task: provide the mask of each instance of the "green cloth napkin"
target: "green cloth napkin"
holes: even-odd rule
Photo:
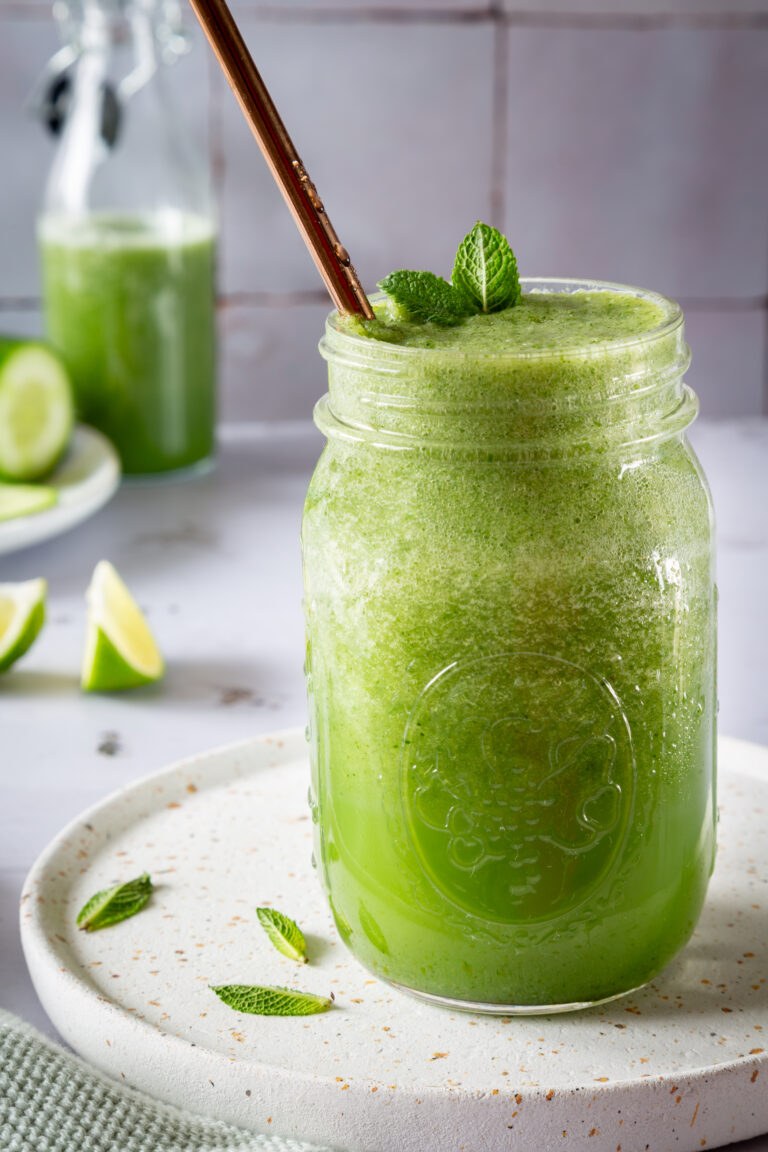
[[[17,1018],[0,1009],[0,1149],[4,1152],[236,1152],[330,1152],[300,1141],[250,1133],[230,1125],[182,1112],[106,1077]]]

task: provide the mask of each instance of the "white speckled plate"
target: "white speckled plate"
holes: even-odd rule
[[[111,497],[119,485],[121,469],[118,456],[111,442],[97,430],[84,425],[78,425],[74,431],[69,449],[56,470],[45,483],[59,490],[59,502],[51,508],[37,514],[20,517],[0,523],[0,555],[10,553],[54,537],[72,528],[99,510]]]
[[[568,1152],[665,1152],[712,1148],[768,1130],[768,840],[768,750],[731,740],[722,743],[720,854],[707,905],[696,934],[681,956],[645,990],[601,1008],[560,1017],[503,1019],[458,1014],[409,999],[370,977],[340,944],[310,862],[311,830],[306,803],[308,772],[303,734],[292,732],[213,753],[179,764],[112,796],[71,824],[37,861],[25,885],[20,916],[25,954],[40,999],[60,1033],[81,1055],[107,1072],[168,1101],[251,1128],[366,1152],[489,1152],[567,1148]],[[258,982],[298,986],[337,997],[333,1011],[309,1018],[260,1018],[235,1014],[216,999],[209,983]],[[75,913],[94,891],[147,869],[160,887],[141,916],[89,936],[74,929]],[[272,949],[256,921],[254,906],[268,901],[298,919],[305,929],[313,963],[301,968]]]

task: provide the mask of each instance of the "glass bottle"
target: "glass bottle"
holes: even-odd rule
[[[171,102],[166,65],[185,47],[174,5],[160,0],[79,0],[56,8],[68,41],[65,70],[57,71],[55,61],[47,84],[49,124],[60,132],[38,228],[47,336],[65,357],[73,376],[79,417],[103,431],[117,446],[125,474],[150,475],[203,466],[213,454],[216,392],[215,273],[216,228],[207,172]]]
[[[366,337],[332,314],[320,348],[329,366],[329,394],[316,408],[316,423],[329,439],[309,488],[302,527],[315,857],[341,935],[362,964],[393,984],[445,1004],[506,1014],[569,1010],[613,998],[649,981],[683,946],[698,920],[714,860],[715,646],[712,517],[707,485],[684,432],[698,406],[682,375],[689,361],[680,308],[661,296],[599,283],[524,281],[528,301],[618,293],[616,338],[597,337],[586,323],[573,339],[516,350],[458,335],[453,346],[409,346]],[[650,328],[626,331],[626,316],[652,305]]]

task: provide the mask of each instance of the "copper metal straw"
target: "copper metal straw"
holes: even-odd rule
[[[373,318],[373,311],[346,250],[341,244],[315,188],[306,171],[258,71],[225,0],[189,0],[231,86],[337,309],[343,313],[356,313],[368,318]]]

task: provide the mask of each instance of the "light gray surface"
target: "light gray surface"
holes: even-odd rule
[[[0,581],[46,576],[50,582],[49,625],[30,655],[0,683],[0,722],[4,795],[0,813],[0,1003],[49,1031],[27,978],[18,943],[16,903],[23,876],[35,857],[62,825],[100,797],[137,776],[204,749],[305,722],[299,543],[300,511],[306,484],[323,441],[313,428],[298,424],[229,428],[217,471],[201,480],[150,487],[127,487],[92,521],[61,539],[0,560]],[[768,422],[755,420],[693,425],[693,439],[712,484],[719,525],[721,731],[768,745],[768,695],[765,690],[765,654],[768,647]],[[148,612],[170,666],[164,685],[114,697],[82,697],[77,690],[77,673],[85,630],[84,590],[97,559],[110,558]],[[754,1148],[768,1152],[768,1138]]]
[[[460,236],[479,216],[506,227],[525,274],[613,277],[678,295],[685,306],[695,358],[695,382],[709,417],[768,414],[766,351],[768,339],[768,0],[454,0],[233,0],[244,32],[299,149],[368,288],[396,266],[424,266],[447,275]],[[209,49],[197,33],[195,52],[173,71],[172,86],[198,138],[206,144],[222,212],[222,412],[227,420],[307,418],[316,362],[298,351],[314,349],[326,304],[324,293]],[[0,0],[0,150],[8,169],[0,187],[0,329],[40,330],[34,218],[53,144],[23,110],[23,102],[56,42],[48,4],[35,0]]]

